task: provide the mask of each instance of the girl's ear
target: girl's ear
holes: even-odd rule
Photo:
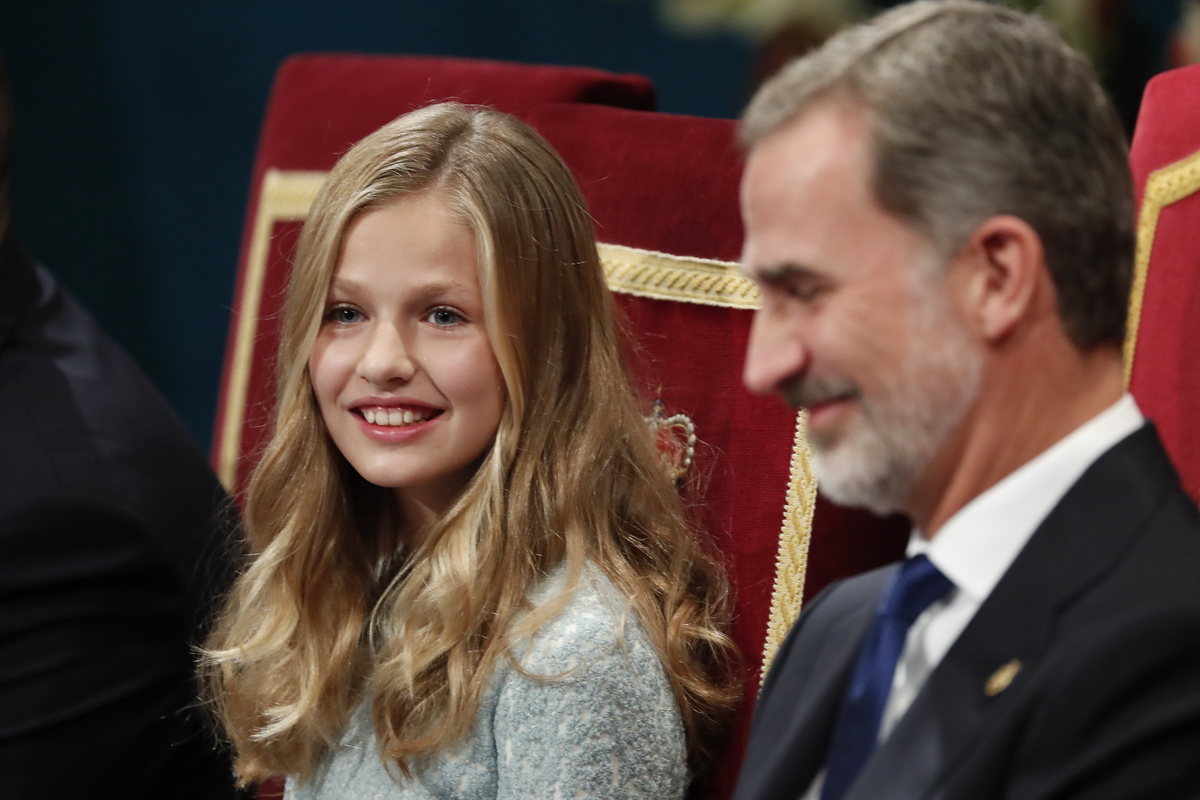
[[[1039,284],[1047,274],[1042,243],[1036,231],[1025,220],[1009,215],[998,215],[989,218],[977,226],[960,251],[954,266],[960,286],[959,297],[963,305],[964,317],[974,325],[982,339],[990,343],[998,342],[1010,335],[1025,318],[1033,312]]]

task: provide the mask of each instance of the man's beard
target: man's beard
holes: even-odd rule
[[[792,405],[811,405],[829,398],[855,396],[861,413],[836,440],[822,441],[819,435],[810,436],[818,485],[823,494],[839,505],[862,507],[880,515],[902,510],[915,484],[976,399],[979,390],[982,355],[974,349],[961,323],[954,317],[948,303],[925,288],[920,297],[911,349],[906,359],[875,394],[864,397],[851,382],[809,378],[784,392]]]

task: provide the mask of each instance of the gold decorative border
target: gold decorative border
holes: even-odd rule
[[[232,493],[235,488],[246,402],[269,248],[274,225],[281,221],[303,219],[322,184],[327,172],[283,171],[268,169],[263,178],[242,288],[240,309],[236,328],[234,356],[226,391],[218,464],[218,476],[225,489]]]
[[[220,438],[219,478],[229,491],[234,489],[257,324],[272,231],[276,222],[304,219],[327,173],[268,170],[263,179],[247,264],[235,337],[234,359],[226,392],[225,412]],[[758,288],[733,263],[672,255],[611,244],[600,244],[598,249],[611,291],[662,300],[753,310],[759,306]],[[785,634],[800,612],[817,484],[811,470],[811,451],[805,435],[805,414],[798,415],[765,648],[763,667],[764,676]]]
[[[656,299],[743,309],[757,309],[761,303],[757,285],[742,273],[735,263],[678,256],[612,244],[599,244],[598,248],[609,288],[615,292]]]
[[[817,481],[812,469],[812,451],[806,436],[807,412],[801,411],[797,417],[796,428],[785,510],[776,561],[776,571],[765,643],[760,681],[765,678],[779,648],[801,609],[817,491]]]
[[[1200,190],[1200,150],[1188,157],[1155,171],[1148,177],[1138,221],[1134,279],[1129,302],[1126,339],[1124,345],[1125,386],[1130,383],[1142,308],[1152,249],[1159,216],[1164,208]]]

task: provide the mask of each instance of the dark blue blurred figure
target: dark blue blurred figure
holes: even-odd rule
[[[163,399],[128,358],[46,271],[31,260],[9,229],[9,167],[13,126],[8,87],[0,66],[0,795],[8,800],[59,798],[234,798],[230,762],[196,709],[192,645],[202,639],[214,600],[229,578],[218,517],[227,501],[201,453]],[[71,219],[62,219],[62,235],[71,236]]]

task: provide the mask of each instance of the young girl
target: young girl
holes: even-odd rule
[[[289,795],[298,798],[681,797],[736,697],[724,575],[690,534],[680,500],[632,395],[584,201],[568,171],[550,147],[524,123],[493,111],[442,103],[401,117],[360,142],[333,168],[304,224],[288,294],[280,354],[276,431],[246,491],[245,528],[253,557],[234,589],[205,658],[211,698],[237,753],[236,771],[244,784],[287,773]]]

